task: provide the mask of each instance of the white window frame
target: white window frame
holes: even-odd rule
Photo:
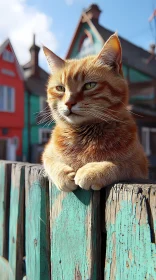
[[[12,139],[12,143],[14,143],[16,147],[16,151],[19,147],[19,137],[17,136],[13,136]]]
[[[12,52],[6,49],[5,51],[4,49],[3,56],[3,60],[7,61],[8,62],[13,63],[14,61],[14,56]]]
[[[43,135],[44,131],[46,133],[48,133],[46,132],[51,133],[51,129],[45,128],[40,128],[39,131],[39,143],[42,144],[42,143],[45,142],[43,143],[48,142],[49,138],[47,139],[43,139]],[[43,141],[43,140],[44,140],[44,141]]]
[[[5,85],[0,85],[0,86],[2,89],[3,96],[4,98],[3,108],[1,110],[0,108],[0,112],[8,112],[12,113],[15,112],[15,89],[13,87],[3,86]],[[10,88],[12,89],[12,98],[11,103],[12,107],[10,111],[7,107],[7,89]]]
[[[150,132],[156,132],[156,128],[144,127],[142,127],[141,132],[142,145],[143,145],[146,155],[149,156],[151,155],[150,142]]]
[[[3,68],[1,70],[2,74],[7,75],[13,77],[15,77],[16,76],[14,72],[10,70]]]

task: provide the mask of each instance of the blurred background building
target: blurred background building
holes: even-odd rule
[[[40,158],[45,144],[48,140],[51,132],[51,128],[46,125],[47,124],[41,121],[44,119],[44,114],[41,113],[41,118],[39,118],[41,112],[46,112],[45,110],[47,106],[46,101],[46,86],[49,74],[43,70],[39,65],[39,55],[40,47],[36,45],[35,40],[35,34],[33,37],[33,43],[30,49],[30,61],[23,66],[25,91],[24,96],[24,119],[23,142],[23,159],[30,162],[40,162]]]
[[[22,68],[19,64],[12,46],[8,38],[0,47],[0,159],[17,160],[21,160],[22,156],[22,133],[24,126],[24,80]]]
[[[46,117],[41,125],[41,116],[34,113],[45,110],[46,106],[46,85],[48,78],[48,73],[39,66],[38,56],[40,49],[36,44],[34,35],[32,46],[30,48],[30,61],[22,67],[18,63],[16,56],[9,40],[5,41],[0,48],[0,158],[7,159],[22,160],[34,162],[40,162],[40,156],[44,146],[50,135],[51,127],[46,124]],[[132,112],[138,126],[139,135],[146,154],[150,162],[150,178],[156,178],[156,73],[155,44],[150,45],[149,52],[139,47],[119,36],[121,42],[123,53],[123,71],[129,85],[130,91],[129,104],[129,108]],[[99,20],[102,11],[98,5],[93,4],[83,11],[70,43],[66,58],[80,58],[92,54],[98,53],[101,49],[104,43],[113,32],[100,25]]]

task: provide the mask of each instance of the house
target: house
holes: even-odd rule
[[[22,160],[22,132],[24,125],[24,88],[23,71],[18,61],[11,43],[8,38],[0,47],[0,159],[13,160]]]
[[[130,91],[129,106],[136,120],[141,141],[150,162],[150,176],[152,179],[156,179],[156,60],[152,47],[149,52],[135,45],[119,36],[121,42],[123,54],[123,72],[129,84]],[[78,23],[67,53],[66,58],[80,58],[91,54],[95,54],[99,52],[104,44],[104,43],[114,32],[111,31],[100,25],[99,20],[101,11],[97,4],[92,4],[85,10],[83,12]]]
[[[25,84],[24,105],[24,119],[23,142],[23,160],[35,163],[39,163],[40,161],[42,150],[43,152],[44,144],[48,141],[51,131],[51,126],[45,123],[49,120],[46,116],[47,111],[46,96],[46,86],[49,74],[43,70],[39,65],[39,54],[40,48],[36,45],[35,40],[35,34],[33,38],[33,43],[30,49],[30,61],[23,66]],[[45,113],[40,115],[39,113],[44,111]]]

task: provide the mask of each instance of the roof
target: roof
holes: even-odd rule
[[[156,78],[156,60],[152,59],[148,64],[148,61],[151,55],[150,53],[142,48],[137,46],[125,39],[120,36],[119,37],[119,38],[121,42],[123,54],[123,63],[146,74],[147,75],[151,76],[152,78]],[[70,58],[70,54],[71,54],[74,43],[75,43],[78,36],[79,31],[84,22],[84,18],[86,19],[85,20],[93,31],[93,32],[97,34],[99,38],[104,43],[114,32],[108,29],[107,29],[99,24],[97,19],[89,19],[86,13],[84,12],[83,12],[75,32],[71,43],[67,53],[66,58]]]
[[[0,46],[0,55],[1,55],[7,46],[10,42],[9,38],[8,40],[7,38]]]
[[[156,60],[151,60],[150,63],[147,63],[148,60],[151,54],[147,51],[140,47],[139,47],[125,39],[120,36],[119,37],[120,41],[121,41],[123,57],[123,63],[128,65],[149,75],[154,78],[156,78]],[[95,27],[105,41],[115,32],[113,32],[103,27],[96,22],[94,23],[93,23]]]
[[[12,45],[10,39],[6,39],[0,46],[0,55],[2,54],[8,45],[10,45],[12,52],[15,58],[15,62],[18,70],[19,75],[22,80],[24,79],[23,70],[20,64],[19,63],[15,53]]]

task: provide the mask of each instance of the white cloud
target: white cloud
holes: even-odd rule
[[[65,0],[65,3],[68,5],[73,5],[74,0]]]
[[[2,43],[5,39],[9,37],[13,45],[16,54],[21,64],[28,62],[30,58],[29,49],[32,44],[33,37],[33,33],[37,34],[36,35],[36,43],[40,45],[43,44],[51,48],[54,52],[57,48],[57,41],[55,35],[51,31],[52,19],[42,12],[41,12],[35,7],[28,5],[25,0],[0,0],[0,43]],[[40,60],[42,65],[43,58],[43,54],[44,53],[40,52]]]

